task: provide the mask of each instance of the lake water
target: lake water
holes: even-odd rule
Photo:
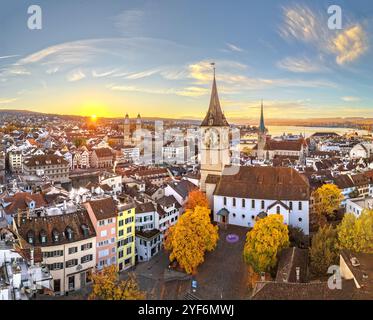
[[[334,127],[336,128],[324,127],[313,127],[291,126],[267,126],[268,130],[268,132],[272,137],[282,135],[283,133],[290,134],[298,135],[299,133],[305,134],[306,138],[310,136],[316,132],[334,132],[341,135],[351,132],[358,132],[359,134],[360,135],[369,133],[365,130],[360,130],[348,128],[342,128]]]

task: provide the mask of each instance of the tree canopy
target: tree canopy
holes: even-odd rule
[[[318,232],[313,236],[310,251],[311,265],[310,263],[311,270],[314,274],[321,275],[325,275],[329,267],[337,263],[339,254],[337,247],[337,231],[331,225],[319,228]]]
[[[338,245],[340,249],[346,249],[357,252],[366,253],[373,253],[373,210],[364,210],[358,218],[354,214],[350,213],[345,214],[343,219],[341,223],[338,227]]]
[[[92,292],[89,297],[89,299],[94,300],[94,299],[101,300],[141,300],[145,299],[145,292],[140,291],[135,274],[129,272],[128,279],[120,281],[116,270],[116,266],[112,265],[104,268],[100,271],[98,271],[92,274],[92,279],[93,283]]]
[[[209,202],[205,194],[201,191],[197,189],[190,191],[189,193],[187,202],[185,204],[185,209],[193,209],[197,207],[197,206],[209,208]]]
[[[283,249],[289,246],[289,239],[288,226],[284,224],[283,215],[274,214],[267,217],[256,222],[252,230],[247,233],[246,242],[244,249],[244,257],[246,261],[253,269],[256,273],[265,272],[270,272],[272,268],[276,266],[278,253]]]
[[[209,216],[210,210],[205,207],[197,206],[193,209],[187,209],[185,213],[181,215],[177,223],[173,226],[169,228],[165,241],[165,249],[170,251],[170,262],[176,260],[180,266],[189,274],[194,274],[201,263],[203,264],[205,252],[214,250],[217,244],[218,238],[218,227],[212,224]]]
[[[340,189],[336,185],[332,184],[325,184],[318,188],[314,193],[315,203],[314,207],[316,213],[320,216],[324,215],[325,216],[332,215],[335,210],[339,209],[342,199],[343,201],[343,196]]]

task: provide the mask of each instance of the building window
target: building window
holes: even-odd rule
[[[280,206],[277,206],[276,209],[276,213],[279,214],[280,214]]]
[[[123,258],[124,254],[123,255],[123,250],[122,250],[118,252],[118,257],[119,259]]]
[[[302,202],[299,201],[298,206],[298,210],[302,210]]]
[[[302,222],[302,218],[299,218],[298,221],[301,222]]]
[[[81,251],[87,250],[92,248],[92,243],[86,243],[88,244],[81,245]]]
[[[132,247],[128,247],[127,250],[127,255],[130,255],[132,252]]]
[[[77,252],[78,251],[78,247],[72,247],[68,249],[68,253],[71,254],[73,254]]]
[[[242,206],[244,209],[245,205],[245,199],[242,199]]]
[[[236,206],[236,198],[233,198],[232,201],[233,208],[234,207]]]
[[[290,210],[293,210],[293,204],[291,200],[289,203],[289,206]]]
[[[251,202],[251,206],[254,210],[255,206],[255,200],[252,200]]]
[[[93,255],[91,254],[84,256],[81,258],[81,262],[82,264],[93,260]]]
[[[127,233],[131,233],[132,231],[132,227],[128,227],[127,229]]]
[[[224,206],[226,206],[227,202],[226,196],[225,198],[224,196],[223,201]]]
[[[236,214],[235,213],[231,214],[234,216],[232,217],[236,217]]]
[[[124,221],[122,220],[120,220],[119,223],[119,227],[122,227],[124,225]]]
[[[242,218],[245,219],[245,215],[243,214],[242,213]]]
[[[264,209],[265,205],[265,203],[263,199],[261,202],[261,209]]]
[[[77,265],[78,263],[78,259],[72,259],[67,261],[66,262],[66,268],[69,268]]]

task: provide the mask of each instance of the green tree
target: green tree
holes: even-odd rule
[[[270,272],[272,268],[276,266],[278,253],[283,249],[289,246],[289,238],[288,227],[284,223],[282,215],[276,215],[271,215],[263,219],[258,220],[255,224],[252,230],[247,233],[245,246],[244,249],[244,256],[245,260],[252,268],[256,273],[265,272]]]
[[[73,142],[76,147],[78,148],[85,145],[86,143],[86,139],[82,138],[75,138]]]
[[[337,263],[339,253],[337,247],[337,231],[332,226],[328,225],[319,228],[318,232],[312,237],[312,242],[310,250],[311,267],[311,271],[315,274],[320,275],[325,275],[329,267],[330,266]]]
[[[346,249],[357,252],[368,253],[373,253],[373,210],[364,210],[358,218],[353,214],[349,213],[345,214],[343,219],[341,223],[338,227],[338,245],[340,249]]]

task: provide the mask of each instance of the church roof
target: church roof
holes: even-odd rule
[[[209,108],[207,113],[204,119],[201,124],[201,126],[229,126],[229,125],[223,113],[221,108],[219,99],[218,94],[216,82],[215,75],[214,76],[212,89]]]

